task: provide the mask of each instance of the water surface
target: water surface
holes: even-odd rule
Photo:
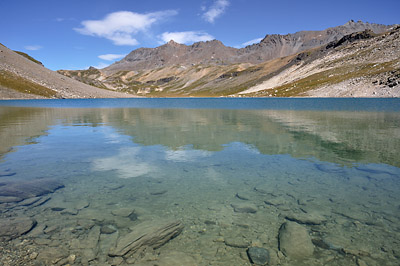
[[[62,100],[0,101],[0,183],[0,216],[3,220],[26,217],[36,222],[30,231],[3,240],[2,245],[27,254],[25,263],[52,262],[76,265],[156,265],[252,265],[246,252],[249,247],[260,247],[269,251],[271,265],[398,265],[400,254],[400,101],[396,99],[128,99],[106,100]],[[145,245],[129,255],[117,256],[110,252],[122,237],[138,230],[145,224],[156,228],[171,221],[179,221],[184,227],[180,234],[155,249]],[[314,249],[311,256],[296,259],[288,253],[279,241],[283,223],[298,223],[307,233]],[[46,182],[54,186],[42,194],[32,190],[36,182]],[[5,187],[17,188],[12,195],[5,192]],[[32,193],[24,197],[20,190]]]

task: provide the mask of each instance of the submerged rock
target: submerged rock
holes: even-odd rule
[[[291,213],[286,215],[286,219],[291,220],[289,221],[294,221],[301,224],[314,225],[319,225],[327,221],[327,219],[323,216],[317,213],[309,212],[311,213]]]
[[[28,206],[32,205],[42,199],[41,197],[31,197],[33,198],[29,198],[22,201],[17,204],[20,206]]]
[[[216,225],[217,223],[215,221],[211,220],[206,220],[205,219],[204,224],[209,225]]]
[[[87,208],[90,204],[87,200],[81,200],[77,202],[76,201],[75,208],[75,209],[80,210]]]
[[[289,205],[289,202],[283,198],[281,197],[275,197],[277,198],[266,199],[264,202],[265,204],[276,207],[279,207],[283,205]]]
[[[287,256],[292,259],[298,260],[302,260],[312,256],[314,251],[314,247],[308,232],[306,228],[295,222],[285,222],[281,227],[279,231],[279,249]]]
[[[155,191],[151,191],[150,194],[153,195],[162,195],[166,193],[168,191],[166,190],[153,190]]]
[[[0,221],[0,238],[7,240],[13,239],[18,237],[29,232],[30,231],[36,226],[37,222],[34,220],[28,217],[13,217],[11,218],[2,218]]]
[[[328,250],[332,250],[336,251],[340,253],[344,253],[343,248],[339,246],[337,246],[331,243],[324,239],[320,239],[316,238],[317,239],[312,239],[312,243],[317,247]]]
[[[317,169],[323,172],[330,173],[345,173],[344,169],[338,165],[334,164],[327,163],[325,164],[319,163],[321,164],[317,163],[316,162],[315,166]]]
[[[236,198],[243,200],[247,200],[246,201],[250,199],[251,197],[251,195],[247,193],[239,192],[235,194]]]
[[[0,203],[10,203],[19,202],[23,200],[23,198],[11,196],[0,196]]]
[[[10,169],[5,169],[7,170],[0,170],[0,177],[7,177],[16,175],[16,172],[11,171]]]
[[[194,266],[198,265],[194,258],[189,255],[179,251],[172,251],[164,254],[162,253],[156,260],[146,261],[142,261],[138,263],[138,265],[143,266],[152,266],[156,265],[169,266]]]
[[[242,213],[256,213],[257,211],[257,207],[255,205],[243,203],[238,203],[240,204],[231,204],[231,205],[235,212]]]
[[[246,240],[241,237],[229,237],[224,239],[224,243],[228,246],[238,248],[246,248],[250,245],[249,241]]]
[[[19,202],[26,199],[34,197],[41,196],[46,194],[51,193],[60,188],[65,186],[55,179],[47,179],[36,179],[25,181],[10,181],[10,180],[2,182],[0,188],[0,200],[2,200],[0,203],[5,202]]]
[[[117,230],[114,225],[113,225],[107,224],[109,225],[105,225],[101,226],[100,233],[103,234],[111,234],[117,231]]]
[[[134,227],[134,230],[130,233],[120,237],[117,241],[116,246],[111,248],[108,255],[113,257],[118,256],[127,258],[133,255],[140,250],[147,247],[154,248],[158,248],[165,244],[171,239],[179,235],[182,231],[184,227],[182,223],[178,221],[163,223],[154,223],[144,222]]]
[[[67,208],[60,212],[62,215],[77,215],[79,211],[76,209],[71,209]]]
[[[255,187],[254,186],[254,191],[258,192],[262,194],[266,194],[273,195],[273,193],[272,193],[274,189],[269,185],[265,184],[261,185],[259,185]]]
[[[136,214],[134,209],[130,208],[122,208],[118,209],[115,209],[110,212],[115,216],[126,217],[132,219],[130,218],[135,216],[135,221],[137,218],[137,214]]]
[[[122,188],[125,186],[122,184],[108,184],[104,186],[106,189],[113,190],[117,190]]]
[[[57,246],[59,247],[46,247],[39,252],[37,257],[36,260],[42,262],[43,264],[41,265],[55,265],[54,261],[55,262],[61,262],[62,259],[67,257],[68,255],[67,251],[62,247]],[[64,265],[62,264],[56,264],[59,265]]]
[[[270,255],[268,250],[264,248],[256,247],[250,247],[247,251],[248,256],[251,262],[257,265],[266,265],[270,260]]]
[[[60,207],[52,207],[51,210],[55,212],[59,212],[64,210],[66,208]]]
[[[29,206],[31,207],[35,207],[43,205],[45,203],[51,199],[51,197],[49,196],[43,196],[45,197],[42,197],[37,201],[33,204]]]

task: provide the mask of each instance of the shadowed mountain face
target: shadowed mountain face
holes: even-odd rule
[[[294,96],[349,97],[393,97],[400,96],[400,92],[396,88],[400,87],[400,75],[398,62],[400,55],[394,51],[400,48],[400,27],[389,26],[367,23],[350,21],[344,25],[320,31],[305,31],[284,35],[268,35],[259,43],[239,49],[227,47],[219,41],[199,42],[189,46],[171,41],[157,48],[141,48],[133,51],[123,59],[103,69],[95,69],[72,71],[60,70],[59,73],[91,85],[135,94],[159,97],[205,96],[209,97],[222,96],[248,96],[289,97]]]
[[[327,44],[331,42],[336,41],[349,34],[366,30],[371,30],[376,33],[381,33],[389,30],[390,26],[370,23],[365,23],[361,21],[355,22],[351,20],[344,25],[326,29],[321,31],[303,31],[292,34],[282,35],[275,34],[266,36],[259,44],[255,44],[242,49],[240,49],[242,62],[249,61],[247,62],[258,63],[279,57],[283,57],[307,50]]]

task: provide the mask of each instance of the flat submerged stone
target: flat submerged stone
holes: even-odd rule
[[[64,187],[64,185],[55,179],[43,178],[41,179],[36,179],[25,181],[20,181],[18,182],[13,180],[3,181],[0,187],[0,203],[7,202],[19,202],[29,198],[41,196],[46,194],[51,193],[60,188]]]
[[[117,256],[126,258],[134,255],[139,249],[149,247],[155,249],[160,247],[166,243],[171,239],[179,235],[182,231],[184,227],[182,223],[178,221],[168,222],[162,223],[158,222],[154,223],[150,223],[147,221],[135,226],[133,231],[119,238],[115,247],[112,247],[109,252],[109,256],[115,257]]]
[[[242,238],[225,238],[224,241],[227,246],[238,248],[246,248],[251,244],[248,241]]]
[[[0,219],[0,238],[2,238],[8,240],[16,238],[31,231],[36,225],[37,223],[35,220],[28,217],[14,217],[10,218],[4,218]]]
[[[239,203],[241,204],[231,204],[231,205],[235,212],[240,213],[256,213],[257,211],[257,207],[255,205],[244,203],[245,204]]]

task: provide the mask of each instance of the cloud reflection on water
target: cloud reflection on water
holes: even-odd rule
[[[93,164],[93,170],[98,171],[115,171],[118,173],[118,177],[123,178],[130,178],[137,177],[156,171],[157,167],[156,166],[146,162],[141,156],[142,147],[124,147],[120,148],[118,154],[110,157],[94,159]]]
[[[176,162],[184,162],[195,161],[202,158],[208,157],[212,155],[212,152],[203,150],[193,150],[186,148],[180,148],[182,149],[174,150],[167,150],[165,153],[165,159],[168,160]]]

